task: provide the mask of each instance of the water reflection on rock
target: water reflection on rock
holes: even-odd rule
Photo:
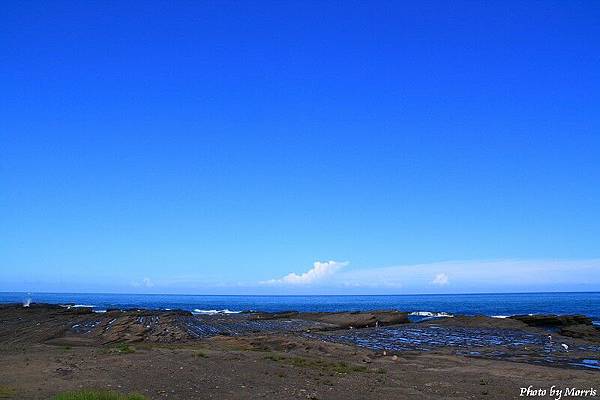
[[[600,366],[596,360],[600,354],[600,345],[582,344],[565,338],[553,339],[547,335],[519,330],[507,329],[467,327],[411,324],[388,327],[305,334],[311,337],[334,342],[357,345],[374,350],[388,353],[410,351],[424,352],[445,349],[464,356],[500,359],[511,361],[595,369],[600,370]],[[567,344],[570,350],[566,351],[562,344]]]

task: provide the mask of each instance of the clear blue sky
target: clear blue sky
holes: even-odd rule
[[[253,292],[409,292],[549,289],[600,289],[600,5],[599,1],[491,2],[319,2],[315,1],[237,2],[11,1],[0,5],[0,290],[230,293]],[[558,276],[539,286],[530,271],[542,261],[557,262]],[[484,261],[518,260],[515,276],[503,282]],[[294,283],[281,277],[310,270],[315,260],[337,267]],[[408,265],[396,283],[379,282],[381,271]],[[462,261],[465,266],[444,268],[444,262]],[[565,287],[563,277],[576,276]]]

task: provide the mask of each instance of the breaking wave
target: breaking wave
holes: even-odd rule
[[[206,315],[227,314],[237,314],[242,312],[240,311],[232,311],[228,309],[218,310],[212,309],[214,310],[207,310],[195,309],[191,312],[194,314]]]
[[[416,312],[412,312],[408,315],[414,316],[427,317],[436,318],[445,317],[450,318],[454,317],[454,315],[444,312],[440,312],[420,311],[414,311]]]

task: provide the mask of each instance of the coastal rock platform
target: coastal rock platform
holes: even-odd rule
[[[561,317],[562,326],[531,324],[518,319],[460,316],[411,322],[405,312],[385,311],[330,313],[302,313],[293,311],[282,313],[247,312],[234,314],[195,315],[187,311],[167,310],[110,310],[99,313],[84,307],[31,304],[28,308],[21,305],[1,305],[0,311],[0,387],[12,387],[21,399],[48,399],[56,391],[85,387],[111,389],[123,392],[139,391],[149,399],[259,398],[292,399],[347,399],[361,393],[361,398],[407,398],[424,399],[467,398],[517,399],[521,386],[577,385],[583,387],[598,381],[600,346],[595,340],[596,328],[579,318]]]

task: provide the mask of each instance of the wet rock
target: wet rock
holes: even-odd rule
[[[522,322],[514,319],[506,318],[495,318],[484,316],[470,316],[456,315],[455,317],[451,318],[434,319],[421,322],[418,324],[425,325],[456,326],[461,327],[484,328],[518,329],[521,329],[527,326]]]
[[[408,313],[396,311],[349,312],[319,312],[313,313],[290,311],[285,312],[271,313],[256,313],[249,317],[253,320],[265,320],[286,319],[312,321],[322,324],[320,330],[333,329],[350,329],[401,324],[410,322],[408,318]]]
[[[252,313],[251,319],[260,320],[286,319],[295,318],[300,313],[296,311],[284,311],[282,312],[276,312],[272,313],[268,312],[260,312]]]
[[[364,328],[370,326],[372,327],[376,325],[381,326],[401,324],[409,323],[408,313],[393,311],[375,311],[371,312],[352,312],[330,313],[299,313],[297,318],[315,321],[332,325],[334,329],[343,328]]]
[[[600,342],[600,329],[592,325],[579,324],[577,325],[572,325],[561,328],[559,332],[561,335],[576,338],[584,339],[596,342]]]
[[[93,309],[89,307],[79,307],[75,308],[72,308],[68,310],[73,314],[80,315],[92,314],[93,313]]]
[[[518,315],[509,317],[512,319],[518,320],[523,322],[530,326],[543,327],[564,327],[574,325],[592,325],[592,320],[586,316],[580,315]]]

